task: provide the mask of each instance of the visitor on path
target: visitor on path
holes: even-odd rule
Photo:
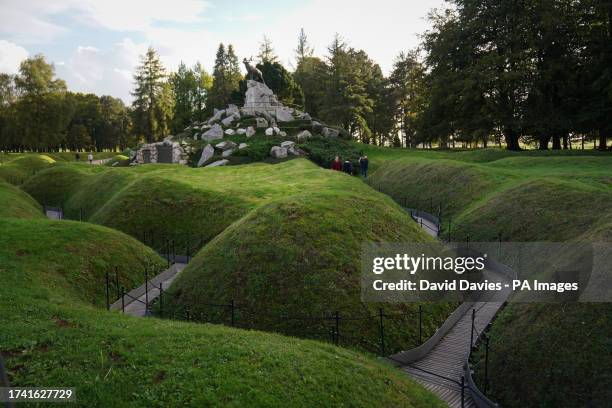
[[[337,171],[342,171],[342,163],[339,156],[336,156],[333,162],[332,161],[331,169]]]
[[[367,174],[368,168],[369,163],[367,155],[363,155],[359,160],[361,175],[365,178],[367,178]]]
[[[93,156],[90,152],[90,154],[87,155],[89,156],[87,156],[89,164],[93,164]]]
[[[344,162],[343,169],[343,171],[348,174],[351,175],[353,174],[353,166],[349,159]]]

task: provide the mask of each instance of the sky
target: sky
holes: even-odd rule
[[[150,45],[157,50],[166,68],[173,72],[181,61],[191,66],[199,60],[210,73],[219,42],[233,44],[239,58],[256,56],[264,35],[269,38],[281,62],[290,69],[294,66],[294,53],[300,28],[304,28],[316,56],[323,57],[336,32],[351,46],[365,51],[388,73],[398,52],[410,50],[419,44],[419,35],[429,28],[427,14],[431,9],[444,7],[444,0],[282,0],[233,1],[192,0],[0,0],[0,72],[17,73],[20,60],[41,53],[55,66],[57,76],[65,80],[71,90],[120,97],[127,103],[131,102],[132,76],[141,56]]]

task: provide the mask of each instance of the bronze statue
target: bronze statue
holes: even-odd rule
[[[265,85],[265,81],[264,81],[262,72],[256,67],[250,64],[250,61],[252,61],[252,57],[249,61],[245,58],[244,57],[243,62],[246,68],[248,77],[249,79],[261,82]]]

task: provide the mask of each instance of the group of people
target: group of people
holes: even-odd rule
[[[337,171],[341,171],[346,173],[350,175],[354,175],[354,171],[352,162],[348,159],[343,162],[340,158],[340,156],[336,156],[334,160],[331,165],[331,169]],[[365,178],[367,178],[367,174],[368,168],[369,163],[367,155],[362,155],[359,159],[360,174]]]
[[[88,159],[89,164],[93,164],[93,154],[89,153],[87,156],[87,161]],[[81,157],[79,152],[76,152],[75,155],[75,159],[76,161],[80,161]]]

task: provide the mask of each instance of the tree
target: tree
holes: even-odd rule
[[[72,106],[66,102],[66,86],[64,81],[55,78],[54,65],[47,63],[43,55],[37,55],[21,62],[19,72],[14,81],[19,98],[15,103],[13,114],[14,121],[13,130],[13,144],[30,149],[45,150],[58,147],[66,136],[66,129],[72,115]]]
[[[425,69],[419,61],[416,51],[407,53],[401,52],[394,62],[393,68],[389,78],[390,86],[389,96],[392,100],[392,104],[394,108],[392,115],[400,125],[400,129],[404,138],[404,147],[414,147],[418,143],[417,136],[418,128],[416,123],[418,116],[423,109],[424,87]],[[419,140],[423,142],[426,140]]]
[[[297,66],[299,66],[302,61],[307,58],[311,58],[314,53],[314,49],[310,45],[308,41],[307,36],[303,28],[301,28],[298,38],[298,44],[295,50]]]
[[[323,107],[324,100],[326,93],[326,85],[328,78],[327,66],[324,61],[316,57],[307,57],[299,61],[299,62],[293,75],[294,79],[304,92],[304,110],[309,113],[314,117],[320,117]]]
[[[195,81],[195,88],[193,98],[193,120],[202,121],[206,119],[206,108],[208,104],[208,97],[212,86],[213,80],[211,76],[202,66],[198,61],[193,69],[193,73]]]
[[[138,67],[134,76],[135,84],[135,89],[132,93],[135,99],[132,105],[134,117],[133,120],[136,133],[144,136],[145,140],[150,143],[160,139],[165,135],[169,127],[169,120],[171,117],[171,107],[168,101],[169,88],[166,83],[166,75],[165,70],[156,52],[153,48],[149,48],[146,54],[141,57],[141,65]]]
[[[239,92],[239,83],[242,78],[238,59],[231,44],[227,47],[227,53],[224,46],[221,42],[218,49],[213,72],[213,81],[208,100],[207,114],[212,113],[213,108],[217,108],[221,109],[226,107],[229,103],[236,102],[240,102],[236,99]]]
[[[180,132],[192,122],[196,89],[197,85],[195,75],[193,71],[187,68],[185,64],[181,62],[176,73],[170,75],[169,81],[173,91],[175,100],[171,128],[173,133],[176,134]]]
[[[274,63],[278,61],[278,57],[275,54],[271,41],[265,34],[259,48],[258,59],[261,64],[268,62],[269,63]]]
[[[302,89],[293,78],[293,76],[278,62],[265,62],[257,65],[257,68],[261,70],[266,84],[275,94],[279,99],[282,102],[286,104],[293,104],[302,107],[304,103],[304,95]]]

